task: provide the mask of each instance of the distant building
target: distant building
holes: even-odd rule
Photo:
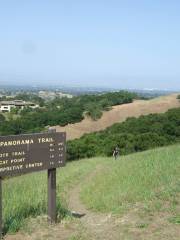
[[[39,91],[38,96],[46,100],[52,100],[56,98],[56,97],[60,98],[67,97],[65,98],[70,98],[74,97],[70,94],[60,92],[54,91]]]
[[[12,108],[16,108],[21,110],[25,108],[24,107],[36,108],[39,107],[39,106],[31,102],[26,102],[22,100],[14,100],[12,101],[1,101],[0,104],[0,111],[3,112],[10,112]]]

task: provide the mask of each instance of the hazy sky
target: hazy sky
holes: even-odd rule
[[[64,84],[71,85],[81,84],[84,86],[105,86],[127,88],[125,87],[138,88],[157,88],[180,89],[180,0],[174,0],[102,0],[31,0],[27,1],[23,0],[0,0],[0,84],[8,83],[39,84]]]

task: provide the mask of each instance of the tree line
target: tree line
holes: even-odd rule
[[[180,142],[180,108],[176,108],[162,114],[152,114],[145,116],[141,116],[137,118],[132,117],[127,119],[124,123],[117,123],[103,131],[93,133],[85,135],[79,139],[73,140],[68,142],[67,150],[68,160],[70,161],[79,159],[84,158],[88,158],[96,156],[112,156],[112,153],[115,146],[118,146],[120,149],[120,154],[123,155],[135,152],[143,151],[149,149],[161,146],[163,146]]]

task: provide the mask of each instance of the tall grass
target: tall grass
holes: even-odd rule
[[[139,203],[143,205],[150,204],[152,208],[156,206],[158,202],[161,206],[165,201],[172,205],[179,202],[180,186],[180,145],[175,145],[177,146],[166,147],[154,150],[144,152],[121,157],[116,161],[112,159],[106,159],[106,167],[91,180],[83,189],[81,194],[82,200],[86,203],[89,208],[99,211],[106,212],[121,213]]]
[[[4,229],[4,233],[11,232],[15,232],[23,225],[25,218],[31,217],[35,217],[42,214],[46,214],[47,210],[47,175],[46,171],[42,172],[24,175],[25,176],[16,177],[3,181],[3,211]],[[67,206],[65,196],[67,189],[83,178],[87,174],[93,170],[97,160],[93,161],[88,161],[84,160],[84,161],[75,162],[67,165],[66,167],[57,170],[57,212],[59,216],[63,217],[67,212]]]
[[[66,167],[57,170],[57,207],[58,215],[65,216],[68,212],[66,198],[66,192],[77,183],[82,182],[82,191],[81,195],[82,199],[88,207],[98,211],[107,212],[119,213],[131,207],[137,203],[141,203],[163,201],[167,201],[176,204],[179,202],[178,195],[180,192],[180,181],[179,177],[180,167],[180,145],[167,147],[121,157],[116,161],[111,158],[99,158],[85,159],[80,161],[68,163]],[[47,172],[40,172],[13,178],[3,181],[3,207],[4,233],[9,232],[15,232],[23,226],[25,218],[34,217],[46,214],[47,210]],[[87,181],[88,174],[93,177]]]

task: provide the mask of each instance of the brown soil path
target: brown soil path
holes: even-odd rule
[[[80,199],[80,193],[84,185],[92,180],[97,174],[103,170],[104,166],[100,165],[97,165],[95,170],[85,178],[83,182],[75,186],[69,193],[69,209],[81,215],[86,214],[80,218],[80,225],[87,235],[79,239],[86,240],[143,240],[147,239],[156,240],[179,240],[180,233],[180,229],[178,225],[172,224],[167,221],[170,216],[169,211],[159,212],[154,212],[154,214],[148,215],[147,213],[142,215],[142,204],[138,203],[126,213],[121,216],[113,216],[110,212],[109,214],[101,213],[94,212],[86,208]]]
[[[64,223],[62,222],[58,224],[54,225],[47,225],[47,216],[37,218],[32,220],[28,225],[26,231],[20,232],[14,235],[6,235],[4,240],[72,240],[80,240],[78,239],[85,240],[119,240],[120,238],[119,232],[119,228],[114,218],[109,214],[96,213],[89,210],[83,205],[79,198],[80,192],[83,184],[85,184],[98,174],[98,172],[102,170],[103,165],[97,165],[95,170],[86,177],[83,182],[79,183],[73,188],[69,191],[68,198],[68,205],[70,210],[74,216],[79,214],[80,215],[84,215],[79,218],[75,222],[71,221],[68,223]]]
[[[72,124],[68,124],[68,125],[64,127],[58,126],[55,127],[57,131],[65,131],[67,134],[67,139],[73,139],[78,138],[87,133],[98,131],[102,130],[114,124],[114,123],[121,122],[125,121],[128,117],[137,117],[141,115],[147,115],[151,113],[162,113],[172,108],[180,107],[180,102],[177,98],[177,94],[172,94],[172,95],[160,97],[150,100],[147,101],[143,100],[139,100],[135,101],[132,103],[115,106],[110,111],[104,112],[100,120],[94,121],[90,118],[86,118],[80,122],[78,123]]]
[[[96,213],[89,210],[82,203],[79,198],[80,198],[80,192],[82,188],[82,183],[80,183],[72,189],[69,194],[69,209],[76,214],[83,215],[80,219],[82,227],[85,229],[88,236],[88,239],[95,240],[120,240],[119,231],[117,231],[116,226],[117,228],[116,219],[110,214]],[[102,168],[100,165],[96,167],[95,171],[94,171],[88,176],[86,178],[83,182],[83,185],[90,181],[94,177],[95,177]]]

